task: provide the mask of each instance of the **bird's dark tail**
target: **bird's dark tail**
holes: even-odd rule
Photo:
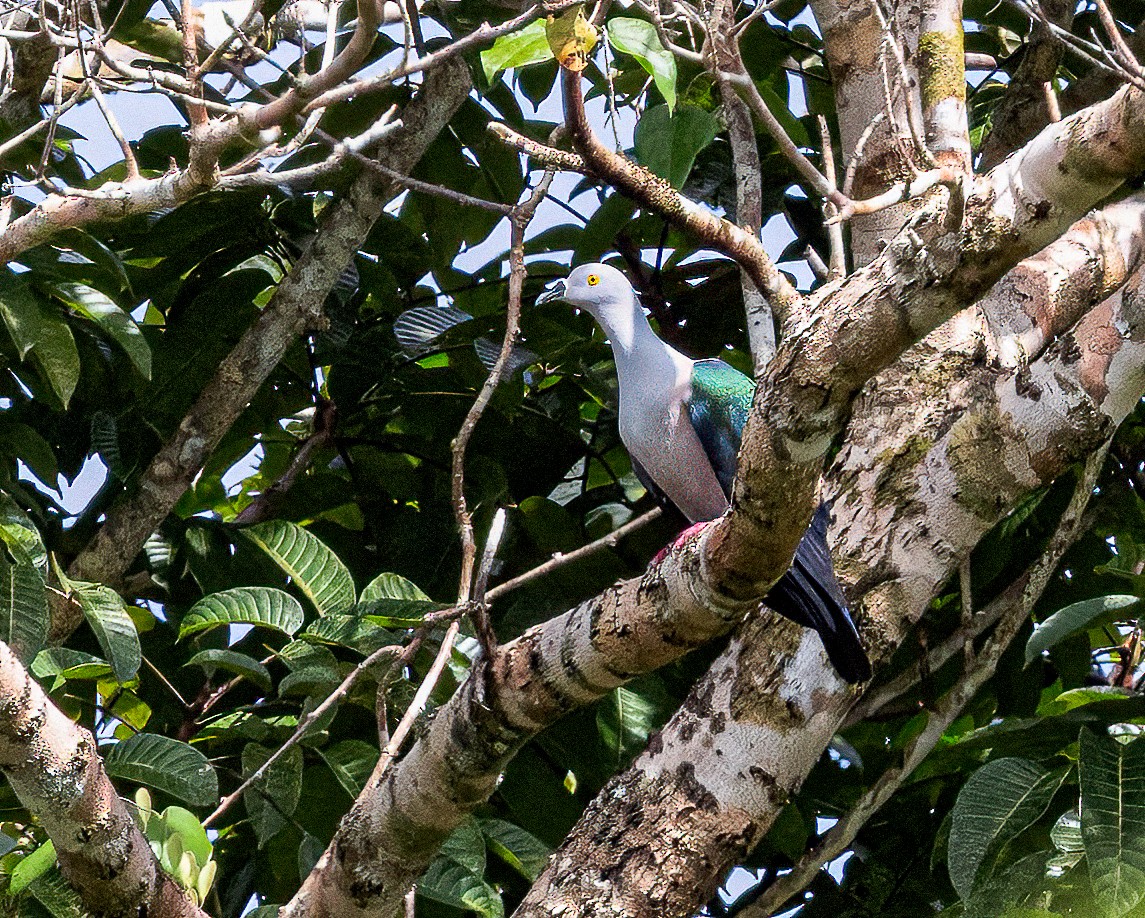
[[[812,628],[820,635],[829,659],[843,679],[850,683],[866,681],[872,676],[871,667],[847,608],[846,602],[833,570],[826,540],[828,509],[821,504],[798,547],[791,567],[775,585],[764,600],[776,611],[804,626]]]

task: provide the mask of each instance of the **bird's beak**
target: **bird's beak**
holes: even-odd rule
[[[538,306],[547,303],[564,299],[566,291],[566,285],[564,280],[559,280],[543,291],[536,299],[534,304]]]

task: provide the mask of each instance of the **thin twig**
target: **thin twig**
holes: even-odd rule
[[[395,645],[387,645],[373,652],[354,668],[344,679],[340,685],[318,705],[302,717],[290,738],[279,748],[233,792],[223,799],[215,810],[201,823],[205,828],[225,813],[244,792],[263,778],[270,768],[292,747],[296,745],[304,738],[310,727],[346,696],[359,678],[385,657],[399,654],[402,650]]]
[[[837,206],[830,199],[824,202],[824,215],[827,219],[827,228],[829,243],[829,268],[827,276],[828,281],[840,279],[845,275],[846,267],[843,231],[841,225],[831,223],[830,219],[837,210]],[[836,165],[829,126],[825,117],[820,114],[817,118],[820,131],[823,165],[823,173],[832,192],[837,191]]]
[[[520,15],[496,26],[485,22],[469,34],[437,50],[375,77],[351,82],[325,91],[310,102],[309,108],[324,107],[369,93],[385,89],[399,79],[435,68],[448,59],[518,30],[543,15],[555,14],[583,2],[583,0],[557,0],[551,4],[537,3]]]
[[[657,507],[638,516],[606,535],[568,553],[555,552],[549,560],[528,571],[490,589],[487,594],[487,600],[492,601],[520,587],[536,580],[560,568],[606,548],[615,547],[622,539],[662,516],[662,510]]]
[[[127,180],[137,179],[141,176],[135,155],[114,114],[108,105],[102,91],[97,83],[93,81],[89,84],[92,95],[108,127],[120,148],[124,159]]]

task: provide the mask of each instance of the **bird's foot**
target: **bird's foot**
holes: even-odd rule
[[[668,554],[673,550],[681,547],[691,540],[697,537],[712,521],[706,521],[693,524],[680,533],[673,542],[666,546],[654,557],[650,563],[650,567],[654,567],[660,564]]]

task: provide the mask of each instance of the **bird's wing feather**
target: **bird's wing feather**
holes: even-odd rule
[[[828,509],[820,505],[798,547],[791,567],[769,592],[766,600],[776,611],[818,632],[832,664],[848,682],[866,681],[871,675],[870,665],[848,611],[846,600],[835,576],[827,545]],[[726,494],[729,498],[744,426],[754,393],[754,382],[721,360],[706,360],[695,363],[692,378],[692,391],[688,406],[690,419]]]
[[[690,393],[687,405],[690,420],[726,496],[730,496],[743,429],[754,393],[755,385],[751,379],[721,360],[709,359],[696,362],[693,367]]]

